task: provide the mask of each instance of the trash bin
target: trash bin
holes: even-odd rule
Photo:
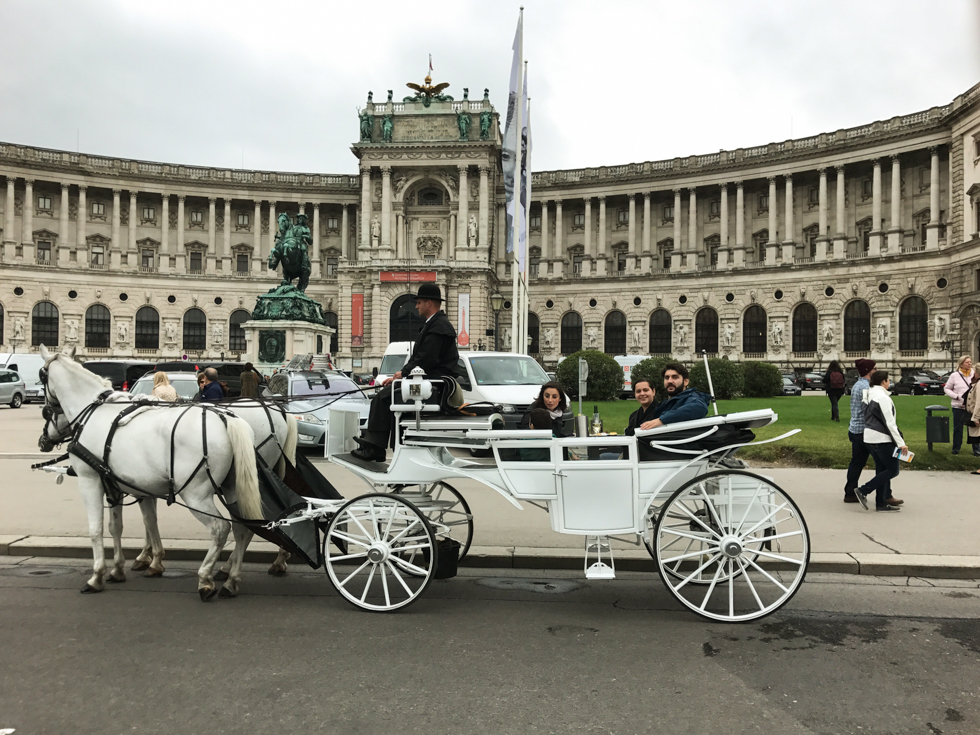
[[[927,417],[926,418],[926,436],[929,451],[933,450],[932,443],[949,443],[949,416],[933,416],[933,411],[942,411],[944,412],[949,410],[946,406],[936,405],[926,406]]]

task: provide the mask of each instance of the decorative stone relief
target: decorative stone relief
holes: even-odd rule
[[[949,326],[948,317],[941,315],[937,315],[935,318],[935,338],[937,342],[942,342],[946,340],[948,335],[948,328]]]
[[[128,323],[124,321],[119,321],[117,325],[117,340],[120,346],[125,346],[128,342],[128,332],[129,330]]]
[[[223,328],[221,324],[213,324],[212,329],[212,345],[215,347],[219,347],[223,346]]]
[[[676,325],[677,340],[678,346],[684,348],[688,348],[688,327],[684,324],[681,323]]]
[[[723,333],[723,345],[726,350],[727,351],[735,347],[736,330],[732,324],[726,324]]]
[[[66,342],[71,342],[69,343],[77,342],[78,338],[78,320],[66,320],[66,337],[65,335]]]
[[[13,337],[11,338],[15,341],[20,342],[24,340],[24,320],[20,318],[15,319]]]
[[[592,326],[587,329],[587,345],[589,349],[596,349],[598,341],[598,331],[596,327]]]
[[[889,321],[886,319],[881,319],[877,321],[875,334],[876,340],[876,344],[881,347],[887,346],[889,333]]]
[[[631,328],[631,347],[635,350],[640,350],[642,343],[643,327],[638,325]]]
[[[170,322],[165,325],[164,331],[165,333],[165,343],[169,346],[175,345],[177,341],[177,326],[175,322]]]
[[[554,328],[546,328],[544,331],[544,346],[546,350],[551,351],[554,349],[555,330]]]
[[[770,342],[771,346],[775,352],[779,352],[784,344],[783,333],[784,335],[784,325],[780,322],[772,322],[770,329]]]
[[[442,251],[443,241],[440,236],[432,235],[418,237],[417,246],[420,257],[438,257]]]
[[[823,333],[824,349],[829,350],[833,348],[834,344],[834,327],[832,323],[829,322],[824,325]]]

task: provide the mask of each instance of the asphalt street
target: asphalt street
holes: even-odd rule
[[[453,580],[435,582],[412,607],[394,614],[371,614],[354,608],[336,595],[323,574],[293,566],[288,578],[270,578],[260,566],[248,566],[240,598],[200,603],[191,563],[171,562],[163,580],[134,576],[98,595],[78,594],[89,567],[83,560],[0,557],[0,732],[12,727],[17,735],[53,733],[468,733],[923,733],[927,735],[980,732],[980,638],[978,581],[895,579],[813,574],[785,609],[761,621],[738,625],[713,624],[679,608],[655,576],[629,573],[614,581],[586,582],[578,572],[469,569]]]

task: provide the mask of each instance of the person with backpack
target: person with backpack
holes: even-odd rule
[[[962,446],[964,425],[967,424],[969,415],[965,406],[965,400],[972,384],[973,370],[972,358],[968,355],[964,355],[958,360],[957,369],[950,374],[944,387],[944,391],[951,399],[951,406],[953,417],[953,433],[951,454],[958,455]],[[980,445],[973,445],[974,456],[980,456]]]
[[[831,421],[840,422],[839,407],[839,400],[844,395],[845,387],[845,379],[843,371],[838,361],[834,360],[830,364],[824,378],[825,388],[831,404]]]
[[[903,501],[891,497],[891,480],[899,475],[900,460],[897,454],[908,455],[908,448],[897,423],[896,410],[889,392],[890,385],[888,372],[876,370],[870,379],[870,389],[862,391],[862,404],[864,415],[864,442],[875,462],[876,472],[873,478],[863,485],[855,489],[855,496],[865,509],[869,509],[867,496],[875,492],[875,510],[881,512],[896,512]]]

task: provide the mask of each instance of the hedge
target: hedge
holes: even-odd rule
[[[778,367],[770,363],[754,361],[747,361],[742,363],[743,387],[743,396],[754,398],[765,398],[780,395],[782,391],[782,378]]]
[[[623,369],[611,356],[596,350],[583,350],[567,356],[557,367],[557,381],[571,398],[578,398],[578,360],[583,357],[589,365],[589,371],[587,395],[588,400],[604,401],[619,397],[623,389]]]

